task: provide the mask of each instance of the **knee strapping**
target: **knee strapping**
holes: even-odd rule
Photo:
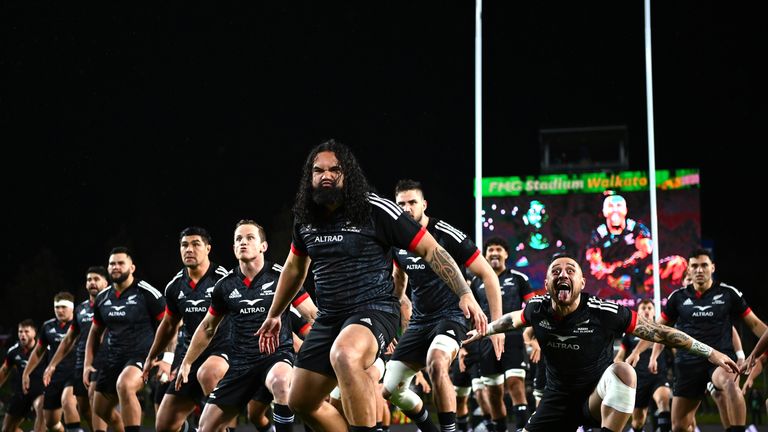
[[[416,372],[400,361],[389,361],[386,366],[386,372],[384,376],[384,387],[390,395],[389,400],[401,409],[405,411],[412,411],[422,401],[414,392],[410,390],[410,384]]]
[[[472,381],[472,390],[476,392],[477,391],[485,389],[485,385],[482,378],[473,378]]]
[[[610,368],[603,373],[597,387],[598,394],[603,401],[603,404],[623,413],[631,414],[634,408],[636,393],[636,389],[627,385],[619,379],[611,368]]]
[[[510,369],[506,370],[504,374],[505,378],[515,377],[520,378],[524,380],[526,376],[526,370],[524,369],[517,368],[515,369]]]
[[[458,342],[454,339],[448,336],[441,334],[435,336],[430,345],[427,352],[438,349],[452,356],[452,357],[457,353],[460,348]]]
[[[496,386],[501,385],[504,383],[505,377],[504,379],[504,374],[493,374],[495,375],[491,375],[483,376],[481,377],[485,386]]]

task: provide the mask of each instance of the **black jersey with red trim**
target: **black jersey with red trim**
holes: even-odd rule
[[[59,321],[55,317],[44,322],[38,337],[38,344],[42,344],[46,346],[48,360],[52,358],[73,322],[73,320],[67,321]],[[54,381],[58,378],[66,378],[71,374],[75,366],[76,354],[73,350],[68,355],[62,359],[56,369],[52,378]]]
[[[751,310],[747,304],[741,292],[731,286],[715,281],[710,289],[700,296],[692,285],[675,290],[669,296],[666,304],[661,313],[662,317],[671,325],[692,337],[722,352],[733,352],[732,327],[735,321],[748,315]],[[675,361],[680,363],[691,362],[699,362],[703,359],[684,350],[677,350]]]
[[[9,370],[16,366],[19,376],[25,369],[33,349],[28,349],[22,346],[17,342],[9,348],[4,358],[3,363],[6,367]],[[30,375],[30,380],[33,382],[42,382],[43,373],[48,364],[48,358],[45,354],[41,359],[34,371]],[[18,388],[21,389],[21,379],[18,382]]]
[[[524,302],[534,297],[535,293],[530,284],[527,275],[507,267],[498,277],[501,293],[502,309],[502,313],[506,314],[510,312],[522,309]],[[490,308],[483,280],[479,277],[475,277],[471,282],[470,287],[476,295],[478,302],[487,316],[490,317]],[[513,332],[518,333],[521,331],[514,331]]]
[[[320,315],[343,315],[371,309],[399,315],[399,302],[393,291],[391,248],[396,247],[410,250],[414,249],[426,231],[393,202],[370,193],[367,198],[371,208],[371,218],[363,225],[354,225],[338,211],[330,217],[329,222],[321,224],[295,224],[291,249],[295,255],[309,256],[312,260],[318,310]]]
[[[431,325],[440,320],[447,319],[466,324],[466,319],[458,305],[459,299],[447,285],[431,268],[422,257],[405,249],[394,248],[393,252],[394,264],[408,275],[408,279],[411,289],[412,315],[410,320],[409,327],[419,328],[420,326]],[[452,257],[459,265],[467,267],[480,255],[480,251],[466,234],[445,222],[430,216],[426,229],[435,239]]]
[[[301,340],[304,340],[306,333],[311,329],[311,325],[300,313],[295,307],[291,306],[289,309],[290,311],[289,318],[289,322],[292,332],[296,334]]]
[[[652,353],[652,349],[646,349],[640,354],[639,359],[635,367],[638,379],[639,380],[654,377],[666,377],[669,349],[665,348],[657,360],[657,374],[652,374],[648,368],[649,361]],[[625,358],[629,356],[637,345],[642,339],[631,334],[625,334],[621,341],[621,345],[626,353]]]
[[[186,331],[180,331],[181,338],[178,343],[175,355],[180,357],[184,356],[194,333],[205,316],[211,303],[211,299],[215,284],[229,273],[224,267],[211,263],[207,271],[196,284],[189,276],[188,270],[184,268],[178,272],[165,288],[166,307],[166,313],[174,317],[179,317],[183,320],[183,324]],[[219,351],[228,346],[230,334],[230,320],[226,317],[219,325],[213,339],[202,356],[207,357],[207,351]]]
[[[636,313],[628,308],[597,298],[582,291],[578,308],[572,313],[562,318],[554,315],[549,294],[533,297],[527,303],[522,315],[524,323],[531,326],[547,360],[547,389],[560,391],[579,390],[587,391],[596,384],[603,372],[613,361],[614,355],[613,348],[615,340],[625,333],[631,334],[634,330],[637,318]]]
[[[238,267],[216,283],[212,294],[209,312],[215,316],[229,315],[231,322],[231,344],[229,354],[230,363],[234,366],[244,366],[249,365],[266,356],[259,350],[259,339],[256,334],[266,318],[274,297],[282,267],[276,264],[265,262],[261,271],[250,281]],[[277,351],[293,352],[293,342],[290,323],[288,321],[288,309],[281,316],[281,329]],[[309,297],[303,287],[293,299],[291,304],[296,307]]]
[[[135,279],[133,284],[120,293],[112,286],[100,292],[95,299],[93,323],[110,331],[107,339],[107,360],[109,364],[122,361],[127,357],[145,358],[154,339],[156,327],[164,314],[166,304],[165,299],[160,292],[145,281]]]
[[[74,317],[71,326],[78,335],[78,340],[76,348],[76,354],[75,369],[82,369],[84,366],[84,359],[87,340],[93,320],[93,304],[90,299],[84,301],[77,305],[74,311]]]

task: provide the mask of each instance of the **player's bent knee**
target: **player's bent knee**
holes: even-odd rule
[[[417,394],[409,389],[403,389],[395,392],[391,394],[389,399],[394,405],[398,407],[402,410],[406,412],[411,412],[415,410],[415,408],[419,406],[422,401]]]
[[[598,395],[602,400],[602,404],[623,413],[631,414],[634,408],[636,393],[636,389],[632,386],[627,385],[618,375],[615,368],[609,367],[603,374],[597,386],[597,391]],[[632,381],[634,381],[634,370],[631,370]],[[624,375],[629,372],[623,371]],[[615,363],[613,366],[619,365]]]
[[[615,363],[608,367],[610,368],[616,376],[619,379],[625,384],[631,387],[636,387],[637,378],[635,369],[627,363],[622,362],[620,363]]]

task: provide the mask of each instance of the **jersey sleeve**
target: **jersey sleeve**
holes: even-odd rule
[[[302,286],[294,297],[291,302],[292,307],[297,307],[302,303],[308,298],[309,298],[309,295],[305,288]]]
[[[292,330],[299,338],[303,340],[306,333],[311,326],[309,322],[304,319],[298,311],[294,308],[290,308],[289,320],[290,320]]]
[[[528,301],[537,294],[532,288],[528,279],[520,275],[518,275],[520,291],[520,294],[523,300],[524,301]]]
[[[633,333],[637,322],[637,315],[635,311],[623,306],[618,305],[616,312],[608,309],[601,309],[603,316],[603,322],[606,326],[606,328],[613,330],[618,338],[623,333],[628,335]]]
[[[166,310],[166,301],[164,296],[160,292],[145,281],[140,281],[139,285],[144,291],[144,298],[146,302],[147,310],[153,322],[157,322],[161,320]]]
[[[534,308],[528,302],[524,308],[521,315],[520,316],[523,323],[526,326],[530,325],[532,321],[532,316],[533,310]]]
[[[678,291],[674,291],[668,296],[666,305],[662,309],[661,313],[661,317],[670,325],[678,320],[679,314],[677,306],[678,302],[677,300],[681,296]]]
[[[49,339],[49,330],[48,332],[49,327],[48,326],[44,324],[38,338],[38,345],[47,346],[48,346],[52,343]]]
[[[82,330],[80,324],[78,317],[79,311],[83,309],[78,308],[76,309],[75,310],[75,315],[70,325],[70,329],[72,329],[75,334],[80,334],[81,330]]]
[[[726,292],[728,292],[731,298],[730,305],[730,310],[731,314],[739,318],[743,318],[751,312],[751,309],[748,305],[742,293],[733,287],[720,285],[724,287]]]
[[[295,223],[294,226],[292,236],[291,250],[295,255],[304,256],[308,254],[306,245],[300,233],[301,224]]]
[[[369,194],[368,199],[371,205],[372,211],[372,217],[377,238],[384,244],[397,247],[411,251],[414,249],[426,232],[426,230],[405,213],[392,201],[379,197],[374,194]]]
[[[223,316],[229,313],[229,308],[228,308],[225,296],[225,284],[228,278],[224,278],[219,280],[215,285],[213,290],[211,294],[211,303],[209,309],[209,313],[215,316]]]
[[[441,243],[446,250],[459,265],[463,265],[468,268],[480,254],[479,250],[472,240],[461,231],[455,228],[443,221],[440,220],[435,224],[434,229],[442,233],[441,239]]]
[[[178,299],[179,291],[178,285],[172,282],[165,288],[166,309],[168,313],[172,316],[181,316],[181,311],[179,307]]]
[[[100,304],[102,304],[98,296],[95,303],[94,302],[93,312],[93,316],[92,320],[93,324],[97,325],[98,326],[103,326],[103,318],[101,312]]]

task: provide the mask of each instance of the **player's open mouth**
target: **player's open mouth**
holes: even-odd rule
[[[562,301],[566,301],[569,297],[571,292],[571,287],[567,282],[563,281],[558,283],[556,292],[558,300]]]

